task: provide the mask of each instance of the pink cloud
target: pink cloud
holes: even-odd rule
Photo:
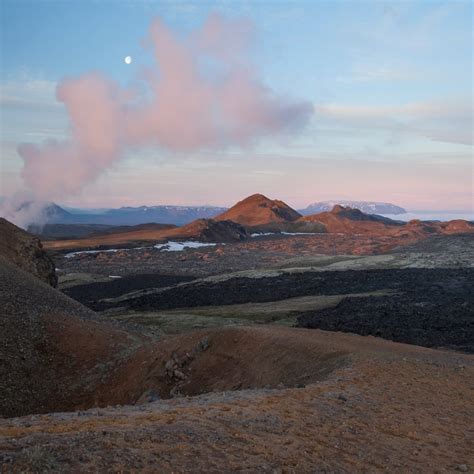
[[[297,131],[306,124],[314,108],[309,102],[293,102],[277,95],[261,82],[257,69],[251,60],[250,48],[253,32],[252,24],[243,20],[228,20],[213,14],[202,27],[184,39],[177,36],[158,19],[152,23],[147,42],[153,49],[156,66],[145,75],[147,93],[131,102],[129,91],[122,89],[113,81],[97,73],[87,73],[77,78],[64,80],[57,87],[57,99],[65,104],[71,124],[71,138],[64,142],[48,141],[39,146],[27,144],[20,145],[17,150],[24,161],[23,178],[38,199],[55,199],[80,192],[84,185],[94,180],[105,170],[122,157],[128,147],[154,145],[173,151],[192,151],[204,149],[218,149],[228,146],[247,146],[263,136]]]

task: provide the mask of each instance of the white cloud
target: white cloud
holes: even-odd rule
[[[56,83],[52,81],[39,79],[21,79],[19,80],[8,80],[0,83],[0,105],[4,106],[27,107],[36,107],[40,108],[47,107],[60,107],[61,105],[56,99],[55,91],[56,89]]]
[[[426,137],[432,140],[460,144],[471,145],[473,141],[473,113],[472,100],[468,98],[452,98],[448,99],[409,103],[397,106],[368,106],[333,104],[315,107],[316,116],[321,120],[332,120],[346,127],[370,129],[385,129],[389,131],[398,131],[412,133]]]
[[[336,78],[336,82],[347,83],[355,82],[388,81],[410,81],[416,79],[417,76],[414,71],[409,70],[407,67],[403,68],[399,67],[396,68],[388,66],[373,64],[356,64],[352,69],[352,71],[347,75],[340,76]]]

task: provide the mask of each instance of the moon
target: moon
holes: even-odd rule
[[[124,59],[125,64],[129,65],[129,63],[130,65],[132,61],[132,57],[130,56],[126,56]]]

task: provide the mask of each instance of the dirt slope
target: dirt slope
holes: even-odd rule
[[[123,403],[134,396],[132,392],[114,383],[115,378],[122,373],[127,374],[128,367],[146,344],[149,338],[122,328],[99,318],[91,311],[0,257],[0,415],[7,416],[89,407],[106,399],[108,403]],[[110,393],[109,387],[114,387],[117,391]]]
[[[291,222],[296,220],[302,216],[282,201],[278,200],[272,200],[261,194],[254,194],[239,202],[235,205],[225,212],[215,217],[215,220],[229,220],[249,227],[281,222]]]
[[[5,219],[0,218],[0,256],[2,257],[54,287],[57,285],[57,278],[54,264],[43,249],[42,244],[39,239],[29,234]]]
[[[198,397],[159,401],[135,407],[110,408],[71,414],[60,414],[10,419],[0,422],[0,450],[5,469],[66,472],[89,471],[196,472],[398,472],[433,472],[470,471],[474,465],[471,421],[474,415],[472,400],[473,357],[386,342],[375,338],[284,328],[241,328],[199,333],[168,340],[168,350],[175,348],[177,364],[184,378],[172,377],[173,383],[191,386],[201,376],[209,389],[229,389],[229,384],[218,381],[217,371],[237,386],[243,381],[260,386],[276,374],[292,374],[293,369],[304,366],[308,377],[313,372],[313,360],[326,371],[316,384],[300,382],[300,388],[276,390],[267,389],[205,394]],[[207,337],[208,345],[191,365],[182,364],[188,350]],[[264,346],[259,357],[256,347],[263,342]],[[318,354],[333,354],[326,360]],[[261,360],[261,371],[253,372]]]

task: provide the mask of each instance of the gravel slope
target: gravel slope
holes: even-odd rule
[[[118,471],[169,472],[312,472],[350,473],[357,472],[437,472],[470,471],[474,466],[472,420],[474,416],[472,401],[474,372],[474,357],[396,344],[372,338],[298,329],[254,328],[240,333],[251,345],[254,335],[274,341],[285,339],[293,346],[293,354],[298,352],[297,340],[304,346],[352,352],[351,363],[333,371],[326,380],[301,388],[277,390],[266,389],[206,394],[198,397],[159,401],[139,406],[97,409],[71,414],[66,413],[11,419],[0,422],[0,451],[5,471],[114,472]]]

